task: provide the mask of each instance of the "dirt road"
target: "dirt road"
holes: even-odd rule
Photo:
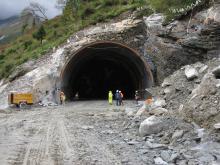
[[[91,101],[86,102],[76,102],[62,106],[42,108],[37,108],[30,110],[18,111],[7,114],[0,114],[0,159],[2,165],[13,164],[31,165],[68,164],[77,164],[75,165],[94,164],[106,165],[115,164],[145,164],[149,160],[144,160],[142,156],[138,153],[137,148],[127,142],[135,136],[136,136],[136,130],[127,132],[126,125],[129,124],[127,117],[124,117],[122,113],[108,106],[106,102],[100,101],[95,102]]]

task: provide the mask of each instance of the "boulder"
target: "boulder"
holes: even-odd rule
[[[160,107],[165,107],[166,105],[166,101],[165,100],[161,98],[157,98],[153,103],[151,106],[151,109],[154,109]]]
[[[138,117],[142,116],[145,112],[146,114],[146,105],[144,104],[137,112],[135,116]]]
[[[162,159],[163,158],[158,157],[154,159],[154,163],[157,165],[167,165],[169,164]]]
[[[208,67],[209,66],[205,65],[199,69],[199,73],[202,73],[208,69]]]
[[[162,26],[165,17],[161,14],[153,14],[148,17],[144,17],[144,21],[147,28],[152,34],[152,32],[155,33],[163,33],[164,30]]]
[[[161,154],[162,159],[168,162],[170,158],[171,154],[170,150],[162,150],[160,156]]]
[[[220,77],[220,66],[217,67],[212,70],[212,72],[215,76],[216,77]]]
[[[205,75],[204,76],[199,86],[198,86],[193,90],[191,96],[192,94],[192,99],[191,97],[190,101],[197,96],[206,96],[215,94],[217,89],[216,88],[216,80],[213,75],[213,74],[208,73]]]
[[[173,139],[178,139],[182,137],[184,132],[183,130],[177,130],[173,133],[172,138]]]
[[[173,91],[171,87],[168,87],[164,89],[164,94],[169,94],[173,92],[171,91]]]
[[[214,128],[216,129],[220,129],[220,123],[216,123],[218,124],[214,124]]]
[[[157,108],[156,108],[150,111],[150,114],[155,115],[155,116],[162,115],[168,112],[168,110],[164,108],[160,107],[159,107]]]
[[[161,148],[166,149],[169,147],[167,145],[155,143],[152,143],[149,141],[146,142],[147,147],[149,147],[150,149]]]
[[[188,80],[191,80],[198,77],[198,73],[196,69],[195,68],[191,66],[187,66],[185,69],[185,74]]]
[[[148,118],[143,121],[140,125],[139,130],[139,134],[142,136],[144,136],[152,134],[156,134],[162,131],[166,126],[166,124],[164,124],[160,118],[155,116],[152,116]]]
[[[220,88],[220,80],[218,80],[216,86],[218,88]]]
[[[168,79],[165,79],[161,85],[161,87],[165,88],[163,87],[171,86],[172,85],[171,82],[170,83]]]

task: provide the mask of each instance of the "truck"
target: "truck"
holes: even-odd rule
[[[33,98],[33,94],[31,93],[24,93],[10,92],[10,94],[8,96],[8,101],[9,105],[16,105],[16,107],[20,107],[20,108],[27,105],[32,105],[34,103]]]

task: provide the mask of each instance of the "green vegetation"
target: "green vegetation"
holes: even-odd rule
[[[46,35],[46,32],[43,25],[41,25],[38,31],[34,33],[33,34],[33,38],[37,39],[38,41],[39,39],[42,45],[42,42]],[[26,41],[25,43],[27,43]],[[29,44],[28,43],[28,45],[29,45]]]
[[[181,15],[186,13],[191,10],[197,6],[199,6],[205,4],[209,2],[209,0],[147,0],[149,4],[155,11],[156,12],[164,13],[166,16],[167,21],[168,21]]]
[[[165,13],[169,16],[173,13],[168,9],[186,7],[197,0],[130,0],[68,0],[66,6],[63,11],[63,15],[47,21],[43,22],[44,31],[39,32],[39,27],[33,27],[32,29],[28,29],[24,26],[20,31],[24,34],[9,44],[0,46],[0,79],[8,76],[14,71],[17,66],[22,64],[30,59],[36,59],[43,55],[49,51],[54,47],[59,45],[65,42],[69,36],[75,32],[88,26],[93,25],[99,22],[103,22],[113,18],[117,16],[126,11],[133,10],[141,7],[145,7],[149,5],[156,11]],[[139,15],[145,14],[149,14],[153,12],[146,8]],[[43,39],[44,40],[43,44],[41,44]],[[40,42],[36,40],[42,41]]]

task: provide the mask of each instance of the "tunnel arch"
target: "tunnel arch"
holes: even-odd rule
[[[61,88],[64,92],[69,100],[73,100],[77,92],[80,99],[106,99],[108,91],[111,90],[114,92],[118,89],[122,91],[126,98],[133,98],[135,90],[142,90],[153,85],[153,77],[149,66],[142,56],[140,56],[138,52],[126,45],[121,43],[109,41],[98,41],[89,44],[81,48],[73,54],[71,56],[67,63],[65,64],[61,73]]]

